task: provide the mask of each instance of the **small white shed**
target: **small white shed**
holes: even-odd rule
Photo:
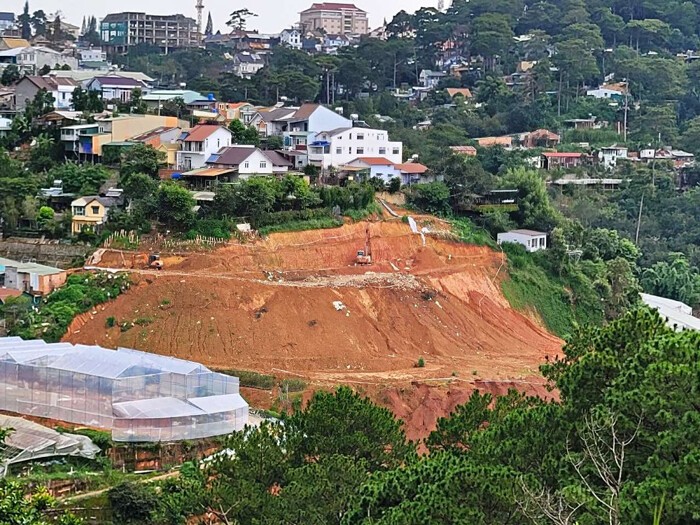
[[[507,242],[512,243],[522,244],[528,252],[534,252],[547,249],[547,233],[532,230],[519,229],[497,234],[497,242],[499,245]]]

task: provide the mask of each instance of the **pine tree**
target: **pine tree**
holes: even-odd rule
[[[25,3],[23,12],[18,18],[21,28],[21,35],[23,39],[30,39],[32,35],[31,24],[31,16],[29,12],[29,5],[27,0]]]
[[[86,18],[84,15],[82,22],[81,30],[80,35],[83,36],[85,35],[87,28],[86,22]]]
[[[211,36],[213,33],[213,23],[212,19],[211,12],[209,12],[205,31],[205,36]]]

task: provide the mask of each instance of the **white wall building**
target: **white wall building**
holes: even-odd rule
[[[107,54],[99,48],[91,48],[89,49],[83,49],[79,51],[80,59],[81,62],[107,62]]]
[[[197,125],[189,131],[182,141],[182,150],[177,152],[176,159],[177,168],[181,170],[190,170],[200,168],[205,166],[208,159],[222,148],[232,145],[232,133],[227,128],[216,125]]]
[[[296,28],[292,28],[283,30],[280,35],[280,40],[281,44],[285,45],[293,49],[302,50],[302,34],[300,30]]]
[[[265,63],[262,57],[258,53],[242,52],[236,54],[233,59],[234,65],[234,72],[238,77],[249,79],[253,77],[258,71],[264,67]]]
[[[382,157],[394,164],[401,164],[403,159],[403,146],[401,142],[389,142],[388,131],[369,128],[350,127],[317,133],[314,138],[308,145],[308,162],[324,169],[341,166],[349,163],[359,157]]]
[[[616,167],[618,159],[628,159],[628,148],[623,146],[615,145],[601,148],[598,154],[599,160],[606,170],[612,170]]]
[[[500,245],[504,243],[512,243],[521,244],[529,252],[534,252],[547,249],[547,235],[546,233],[523,229],[522,229],[497,234],[497,243]]]
[[[61,53],[52,49],[41,47],[35,47],[31,46],[25,48],[18,54],[16,62],[19,68],[29,74],[37,75],[41,69],[47,66],[55,70],[57,66],[62,66],[66,65],[73,69],[78,69],[78,61],[75,57]]]

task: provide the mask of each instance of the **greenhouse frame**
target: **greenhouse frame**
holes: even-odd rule
[[[114,442],[150,442],[188,440],[223,435],[242,430],[248,421],[248,405],[240,395],[238,378],[214,372],[199,363],[122,348],[111,350],[96,346],[59,343],[48,344],[41,340],[23,340],[16,337],[0,338],[0,410],[111,430]]]

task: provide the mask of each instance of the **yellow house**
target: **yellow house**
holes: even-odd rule
[[[106,221],[108,212],[110,206],[114,205],[114,199],[95,196],[85,196],[72,201],[71,205],[72,215],[72,224],[71,230],[73,235],[76,235],[83,231],[89,231],[96,232],[100,230]]]

